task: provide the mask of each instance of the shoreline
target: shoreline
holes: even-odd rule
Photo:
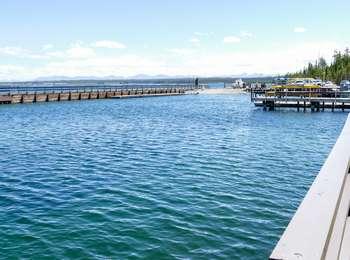
[[[240,94],[247,93],[242,89],[224,88],[211,88],[213,89],[207,88],[209,89],[198,90],[199,95],[200,94],[209,95],[225,95],[236,94]]]

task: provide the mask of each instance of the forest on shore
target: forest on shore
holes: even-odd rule
[[[294,73],[289,73],[285,76],[291,78],[293,77],[308,78],[318,78],[324,80],[329,80],[337,84],[338,84],[343,80],[350,80],[350,51],[348,48],[343,51],[335,51],[331,63],[327,64],[326,60],[322,57],[313,63],[310,62],[305,68],[298,72]]]

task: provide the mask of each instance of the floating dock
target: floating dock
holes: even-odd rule
[[[206,86],[200,85],[190,85],[178,84],[176,85],[158,85],[155,87],[150,87],[149,85],[143,86],[127,86],[103,87],[99,86],[93,87],[76,86],[70,87],[71,86],[57,87],[14,87],[0,88],[0,104],[8,104],[31,103],[42,102],[65,101],[90,100],[93,99],[122,98],[160,97],[165,96],[170,96],[183,95],[189,91],[193,91]]]
[[[339,110],[344,111],[350,108],[350,92],[330,91],[317,93],[315,92],[310,92],[306,91],[302,92],[284,91],[278,92],[260,91],[262,90],[257,91],[251,90],[251,101],[258,107],[262,107],[266,110],[274,110],[277,108],[296,108],[298,112],[299,110],[305,111],[308,109],[314,112],[325,111],[325,109],[329,109],[332,111]]]

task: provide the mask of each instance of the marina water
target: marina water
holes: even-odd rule
[[[204,95],[118,100],[99,100],[18,105],[5,105],[0,108],[0,258],[72,258],[121,259],[125,258],[172,259],[226,258],[231,259],[266,259],[285,228],[334,144],[346,119],[346,112],[305,113],[288,110],[265,112],[250,104],[249,95],[237,95]]]

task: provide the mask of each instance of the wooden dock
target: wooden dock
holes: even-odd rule
[[[164,85],[162,86],[158,85],[152,88],[148,86],[130,87],[126,86],[108,87],[86,87],[82,86],[68,87],[54,87],[38,88],[34,87],[28,88],[24,87],[16,88],[0,88],[0,104],[11,104],[44,102],[63,101],[70,101],[113,98],[130,98],[153,97],[183,95],[187,92],[197,90],[195,89],[206,87],[202,85],[194,86],[196,85]]]
[[[290,91],[282,91],[278,92],[264,91],[258,90],[260,91],[251,91],[251,101],[258,107],[263,107],[263,109],[271,111],[277,108],[296,108],[298,112],[299,110],[305,111],[308,109],[314,112],[324,111],[328,109],[332,111],[339,110],[344,111],[350,109],[350,92],[331,91],[325,92],[318,92],[300,91],[296,92]]]

